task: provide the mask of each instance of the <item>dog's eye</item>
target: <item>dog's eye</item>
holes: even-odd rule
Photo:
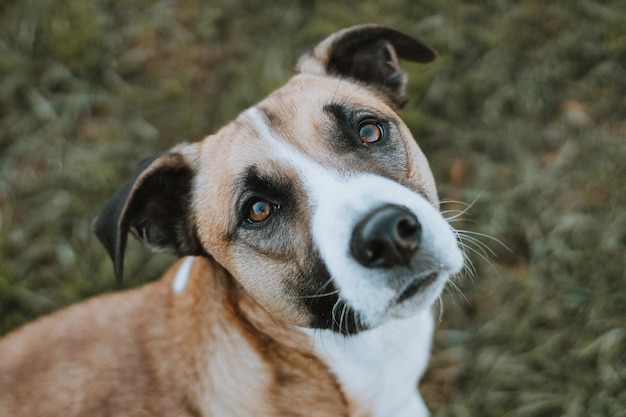
[[[263,222],[269,218],[273,213],[275,208],[274,204],[264,199],[260,198],[254,198],[248,203],[247,208],[247,215],[246,219],[249,223],[256,224]]]
[[[359,127],[359,133],[360,139],[363,144],[369,144],[374,143],[382,139],[383,135],[383,128],[378,124],[371,121],[363,122]]]

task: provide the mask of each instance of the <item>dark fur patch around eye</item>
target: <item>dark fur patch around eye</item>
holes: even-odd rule
[[[389,122],[385,116],[374,110],[361,107],[357,107],[345,102],[334,102],[324,106],[324,111],[331,116],[331,122],[333,126],[327,130],[332,133],[332,144],[338,151],[347,152],[362,149],[364,144],[359,135],[359,128],[364,121],[368,120],[381,126],[383,130],[388,131]],[[379,141],[379,142],[368,144],[368,146],[381,146],[385,141]]]
[[[259,167],[251,165],[235,183],[236,195],[235,207],[239,214],[237,217],[238,223],[244,220],[246,203],[252,198],[259,197],[281,206],[287,205],[289,201],[293,199],[294,191],[294,184],[283,176],[277,173],[263,173]]]

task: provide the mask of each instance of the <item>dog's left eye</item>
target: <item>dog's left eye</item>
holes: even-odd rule
[[[374,143],[382,139],[384,133],[383,129],[380,125],[376,123],[371,121],[363,122],[359,127],[359,133],[360,139],[363,144],[367,144]]]
[[[254,224],[258,224],[263,222],[269,218],[273,213],[275,208],[274,204],[264,199],[260,198],[253,198],[247,205],[247,214],[246,220],[250,223]]]

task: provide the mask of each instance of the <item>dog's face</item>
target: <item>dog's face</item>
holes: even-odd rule
[[[95,229],[113,257],[120,275],[126,236],[129,230],[153,249],[187,255],[209,255],[226,268],[259,303],[276,316],[297,325],[332,329],[350,334],[376,326],[393,317],[405,317],[430,306],[449,277],[460,269],[463,261],[453,231],[437,211],[437,194],[428,163],[398,113],[404,99],[404,74],[398,66],[397,56],[417,61],[434,60],[434,53],[420,42],[391,29],[368,25],[348,29],[332,35],[299,61],[299,73],[285,85],[213,135],[198,143],[182,145],[142,163],[97,219]]]

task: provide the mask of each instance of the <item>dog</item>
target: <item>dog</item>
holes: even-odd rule
[[[287,83],[214,134],[197,143],[185,143],[141,162],[94,220],[94,230],[113,260],[116,276],[121,280],[128,231],[153,251],[171,253],[182,257],[161,279],[132,290],[97,297],[42,318],[8,335],[0,343],[0,416],[371,416],[417,417],[429,415],[416,387],[428,361],[433,325],[431,308],[450,277],[462,268],[463,258],[455,233],[438,211],[438,195],[428,162],[399,114],[405,102],[406,73],[399,66],[400,59],[421,63],[433,61],[437,54],[417,38],[384,26],[361,25],[337,31],[299,58],[296,74]]]

